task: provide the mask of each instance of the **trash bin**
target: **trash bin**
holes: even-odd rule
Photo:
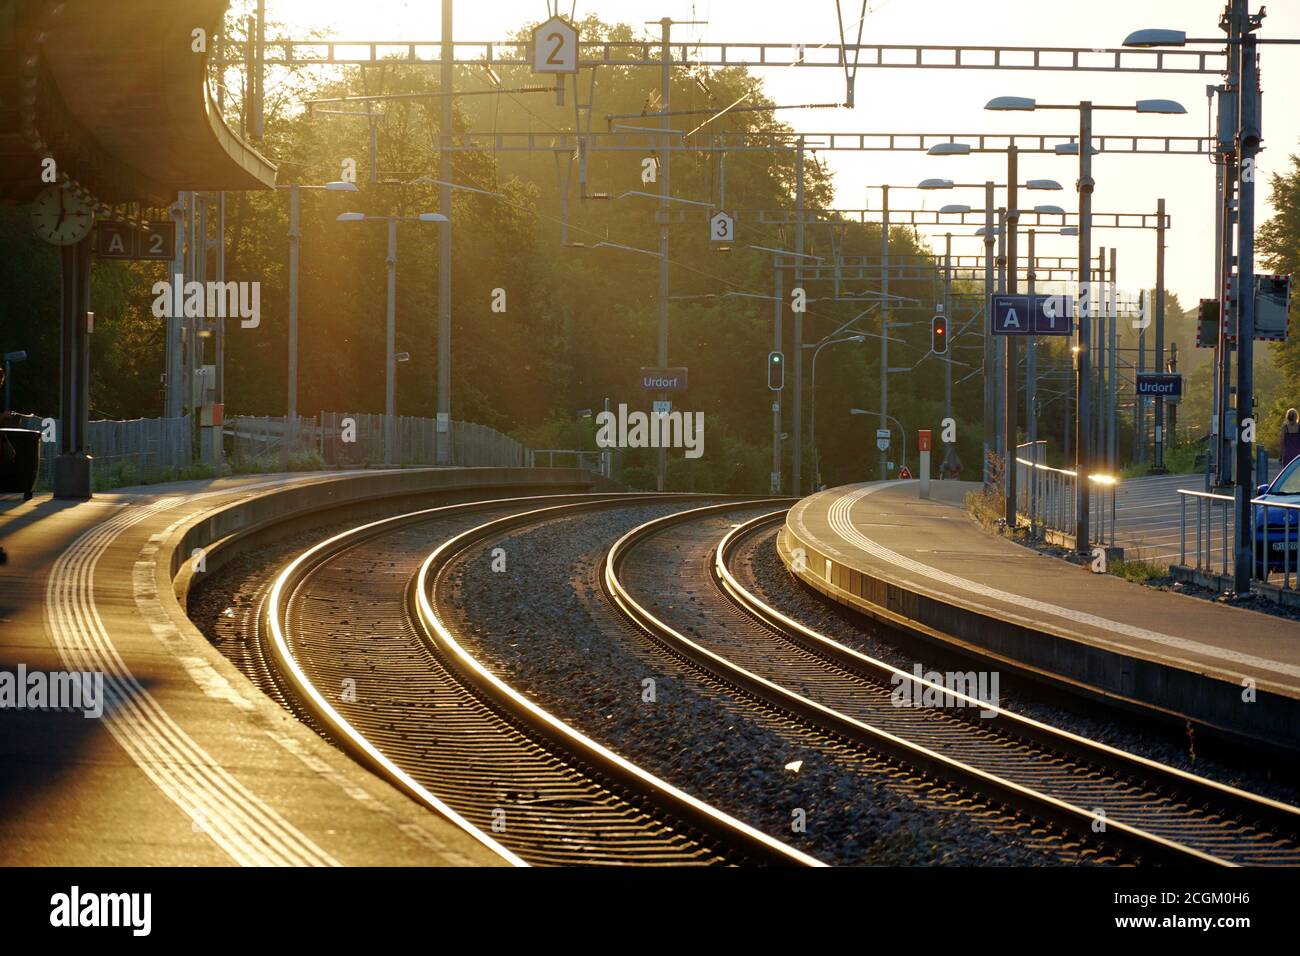
[[[26,501],[32,497],[38,473],[42,432],[35,430],[16,428],[0,428],[0,493],[8,494],[21,493]]]

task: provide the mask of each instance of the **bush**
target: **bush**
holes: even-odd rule
[[[1132,582],[1142,584],[1169,577],[1169,570],[1167,565],[1163,566],[1140,558],[1135,559],[1116,562],[1109,565],[1107,570],[1116,576]]]

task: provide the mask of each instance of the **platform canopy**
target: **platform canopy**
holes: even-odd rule
[[[193,51],[195,29],[201,29],[210,52],[229,0],[0,0],[0,201],[27,202],[41,187],[41,161],[53,156],[59,171],[107,205],[135,202],[160,206],[171,203],[179,190],[245,190],[271,188],[276,168],[231,131],[220,116],[207,81],[207,53]]]

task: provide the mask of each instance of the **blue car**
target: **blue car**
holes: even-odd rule
[[[1255,577],[1265,578],[1265,562],[1269,572],[1289,570],[1292,574],[1297,572],[1297,560],[1300,556],[1300,512],[1293,508],[1273,507],[1258,503],[1255,507]],[[1256,500],[1273,501],[1290,505],[1300,505],[1300,457],[1291,461],[1269,484],[1258,486]]]

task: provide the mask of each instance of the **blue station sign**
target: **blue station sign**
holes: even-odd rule
[[[1182,394],[1183,376],[1179,373],[1138,372],[1136,378],[1136,390],[1138,395],[1145,396],[1167,398],[1180,398]]]
[[[1060,295],[1011,295],[1003,294],[993,296],[993,322],[992,333],[996,335],[1048,335],[1067,336],[1073,334],[1073,298]]]

